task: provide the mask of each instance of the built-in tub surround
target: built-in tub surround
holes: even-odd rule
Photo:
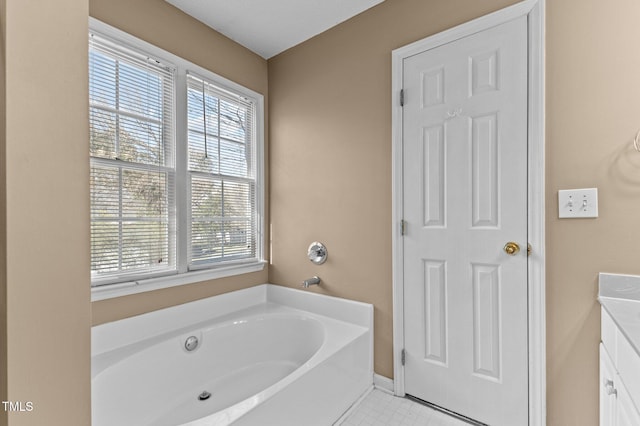
[[[371,305],[266,284],[94,327],[92,331],[92,416],[94,425],[228,425],[331,425],[372,385],[373,374],[372,349],[373,309]]]

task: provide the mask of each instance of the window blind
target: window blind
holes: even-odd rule
[[[176,270],[175,211],[175,182],[174,97],[175,71],[173,66],[161,62],[142,53],[117,44],[98,34],[91,34],[89,45],[90,160],[91,218],[91,263],[92,281],[93,285],[126,280],[137,276],[170,273]]]
[[[227,91],[193,74],[187,75],[188,156],[189,216],[189,244],[188,263],[191,270],[217,262],[256,257],[256,229],[257,225],[256,208],[256,156],[254,150],[256,102]]]

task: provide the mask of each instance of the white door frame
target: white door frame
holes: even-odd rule
[[[399,396],[405,396],[404,368],[401,363],[401,352],[404,347],[404,306],[403,245],[401,231],[401,221],[403,217],[403,161],[402,108],[400,104],[400,91],[402,87],[404,59],[522,16],[528,17],[528,172],[528,241],[532,248],[532,252],[528,259],[528,328],[529,354],[529,426],[546,426],[546,350],[545,295],[545,249],[544,156],[544,0],[525,0],[514,5],[410,44],[392,52],[392,178],[393,201],[392,222],[393,278],[393,339],[394,361],[394,393]]]

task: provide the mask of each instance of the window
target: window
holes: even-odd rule
[[[91,228],[91,270],[93,288],[118,283],[160,283],[155,288],[250,271],[257,265],[262,269],[262,183],[261,179],[262,97],[197,66],[92,19],[89,40],[89,68]]]
[[[161,273],[175,269],[175,245],[171,238],[175,233],[175,209],[174,184],[175,180],[173,124],[175,69],[129,50],[123,49],[96,35],[90,37],[89,65],[91,225],[91,268],[94,278],[120,281],[131,275]]]
[[[191,267],[232,259],[251,258],[255,256],[255,168],[252,143],[254,103],[249,100],[223,91],[205,80],[189,74],[187,78],[188,94],[188,175],[190,200],[190,251],[189,262]]]

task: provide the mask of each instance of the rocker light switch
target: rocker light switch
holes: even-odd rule
[[[594,218],[598,217],[598,207],[597,188],[589,188],[585,189],[559,190],[558,195],[559,218]]]

